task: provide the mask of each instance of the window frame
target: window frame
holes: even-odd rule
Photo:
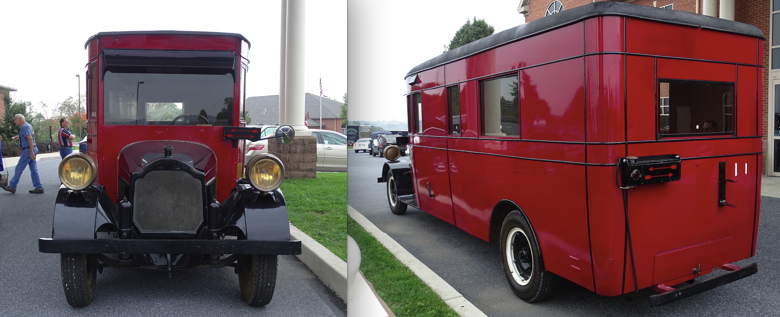
[[[655,122],[655,132],[657,140],[673,138],[691,138],[717,136],[737,136],[737,94],[737,82],[692,79],[666,78],[658,78],[656,81],[655,100],[654,104]],[[731,85],[733,102],[732,109],[732,131],[696,133],[688,133],[666,134],[661,133],[661,122],[660,117],[661,113],[660,94],[660,86],[662,82],[692,82],[718,84],[726,84]],[[668,104],[669,110],[669,115],[671,118],[671,97],[670,95]]]
[[[460,84],[454,84],[446,87],[447,101],[448,117],[448,135],[459,136],[462,134],[462,126],[463,122],[462,117],[462,106],[460,90]],[[456,89],[458,97],[458,110],[459,122],[457,132],[453,128],[453,119],[452,99],[451,89]]]
[[[424,130],[423,131],[422,108],[422,91],[417,91],[410,94],[410,100],[413,116],[414,125],[413,126],[415,134],[422,134]],[[417,101],[419,97],[419,102]]]
[[[659,8],[663,9],[667,9],[674,10],[674,4],[672,3],[669,4],[660,6]]]
[[[558,0],[553,0],[555,1],[550,2],[546,8],[545,15],[544,14],[545,17],[560,13],[560,12],[564,10],[565,8],[562,2]],[[560,6],[557,10],[552,6],[556,4],[560,5]],[[550,11],[551,8],[553,8],[553,12]]]
[[[482,138],[494,138],[517,139],[522,139],[522,130],[521,123],[522,125],[521,98],[521,84],[519,71],[505,72],[507,73],[496,74],[492,76],[480,79],[477,82],[479,93],[479,136]],[[488,81],[505,78],[511,78],[513,76],[517,82],[517,96],[515,104],[517,109],[518,131],[517,135],[496,136],[486,135],[485,132],[485,95],[483,87],[483,83]]]

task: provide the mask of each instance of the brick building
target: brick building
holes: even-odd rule
[[[765,46],[764,63],[766,71],[763,80],[764,93],[761,97],[764,111],[762,126],[763,130],[765,159],[764,166],[765,172],[769,175],[780,176],[780,0],[637,0],[615,0],[621,2],[691,12],[756,25],[764,34],[766,39]],[[524,15],[527,23],[561,11],[594,2],[611,0],[520,0],[518,8],[518,12]],[[775,28],[779,32],[771,32]],[[777,59],[772,61],[772,55]]]
[[[10,92],[15,91],[17,90],[13,88],[0,85],[0,121],[4,117],[6,108],[6,104],[5,103],[6,97],[9,97]]]

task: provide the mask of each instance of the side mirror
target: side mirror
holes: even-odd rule
[[[288,125],[284,125],[278,127],[275,132],[275,137],[279,139],[284,144],[288,144],[292,142],[295,136],[295,131],[293,127]]]

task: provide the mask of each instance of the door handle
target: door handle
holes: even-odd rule
[[[726,183],[736,183],[736,181],[731,179],[726,179],[726,162],[722,161],[719,162],[718,181],[718,205],[722,207],[724,206],[733,208],[737,206],[730,203],[726,200]]]
[[[327,150],[332,150],[332,147],[326,147]]]

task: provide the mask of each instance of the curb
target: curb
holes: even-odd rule
[[[359,212],[350,206],[348,206],[348,214],[403,264],[407,266],[411,271],[427,285],[451,308],[461,316],[487,316],[460,293],[426,265],[414,256],[396,241],[377,227]]]
[[[295,256],[303,263],[330,289],[343,301],[347,303],[347,263],[315,240],[290,223],[290,234],[293,239],[300,240],[302,244],[301,254]]]

